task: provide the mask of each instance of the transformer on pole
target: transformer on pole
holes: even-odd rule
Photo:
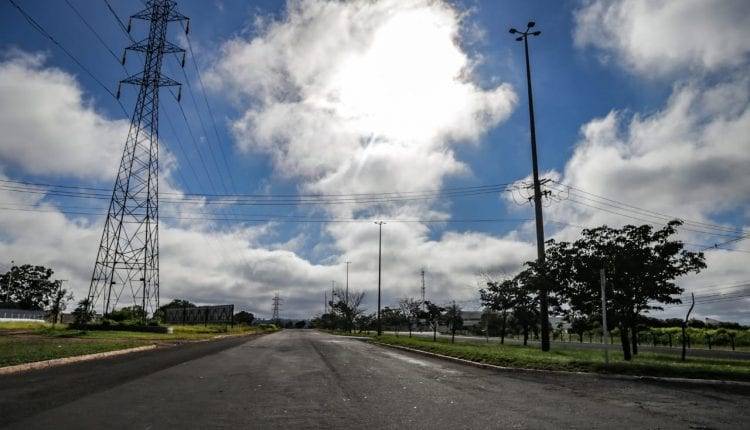
[[[139,86],[139,92],[118,171],[90,285],[88,296],[90,310],[100,305],[104,316],[110,313],[121,301],[140,306],[148,313],[156,310],[159,305],[158,197],[158,124],[159,88],[164,87],[180,87],[180,83],[161,74],[164,54],[182,54],[184,63],[185,50],[166,40],[168,23],[186,21],[185,32],[189,29],[188,18],[176,11],[176,2],[172,0],[147,0],[145,9],[129,18],[128,32],[133,19],[143,20],[149,22],[149,32],[147,38],[136,42],[125,49],[122,60],[125,64],[127,50],[144,53],[145,58],[142,72],[130,76],[120,82]],[[118,85],[117,97],[121,93]]]

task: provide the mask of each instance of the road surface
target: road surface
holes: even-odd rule
[[[378,346],[353,339],[307,330],[287,330],[252,340],[235,340],[199,345],[189,353],[163,351],[81,366],[68,366],[16,377],[0,377],[0,423],[16,429],[57,428],[117,428],[140,429],[181,428],[332,428],[419,429],[452,428],[456,429],[527,428],[745,428],[750,419],[750,388],[616,380],[596,376],[505,373],[471,367]],[[165,361],[165,354],[175,356]]]

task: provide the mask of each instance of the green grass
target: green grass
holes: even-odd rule
[[[168,343],[209,339],[221,335],[236,335],[268,332],[276,329],[252,327],[237,324],[233,327],[221,325],[195,326],[183,325],[173,326],[172,334],[122,331],[82,330],[72,329],[63,324],[59,325],[9,322],[0,323],[0,367],[30,362],[123,349],[151,344]]]
[[[150,342],[135,340],[101,339],[97,340],[74,338],[59,338],[38,336],[19,339],[13,336],[0,336],[0,367],[38,361],[95,353],[104,352],[141,346]]]
[[[625,374],[631,375],[750,381],[750,360],[734,360],[703,358],[690,358],[685,362],[680,361],[678,356],[669,354],[647,353],[640,353],[630,362],[623,360],[622,352],[610,350],[610,364],[605,366],[603,352],[592,350],[558,349],[545,353],[536,348],[520,346],[478,343],[452,343],[448,340],[440,339],[435,343],[430,339],[388,335],[373,339],[378,342],[408,347],[478,362],[501,366],[536,369]]]

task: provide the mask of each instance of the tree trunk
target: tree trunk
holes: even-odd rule
[[[528,326],[524,326],[523,329],[523,342],[524,346],[527,346],[528,336],[529,333]]]
[[[455,339],[455,322],[451,330],[452,335],[451,339],[451,343],[454,343]]]
[[[638,332],[637,325],[634,318],[634,320],[631,324],[631,334],[632,354],[637,356],[638,352]]]
[[[412,335],[412,324],[410,321],[409,326],[409,336],[411,339]]]
[[[433,341],[436,341],[436,334],[437,328],[437,324],[434,324],[433,327]]]
[[[504,340],[506,333],[506,329],[507,313],[503,312],[502,318],[501,331],[501,344],[504,344]]]
[[[583,332],[580,332],[578,333],[579,337],[579,343],[583,343]]]
[[[624,360],[629,361],[631,360],[630,342],[628,336],[628,331],[625,325],[621,323],[620,328],[620,333],[623,352]]]

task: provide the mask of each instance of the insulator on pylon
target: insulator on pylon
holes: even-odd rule
[[[129,18],[127,29],[127,33],[130,34],[132,25],[132,18],[133,17]]]
[[[185,34],[187,35],[189,34],[190,26],[190,21],[188,18],[186,23],[185,30]]]
[[[178,93],[177,98],[178,104],[181,100],[181,87],[182,89],[181,84],[178,88]]]
[[[121,92],[121,88],[122,82],[118,83],[118,86],[116,94],[116,99],[120,99]]]
[[[181,62],[181,67],[183,68],[185,67],[186,57],[186,52],[183,51],[183,56]]]
[[[122,66],[123,65],[125,65],[126,61],[126,54],[127,50],[124,50],[123,53],[121,61]]]

